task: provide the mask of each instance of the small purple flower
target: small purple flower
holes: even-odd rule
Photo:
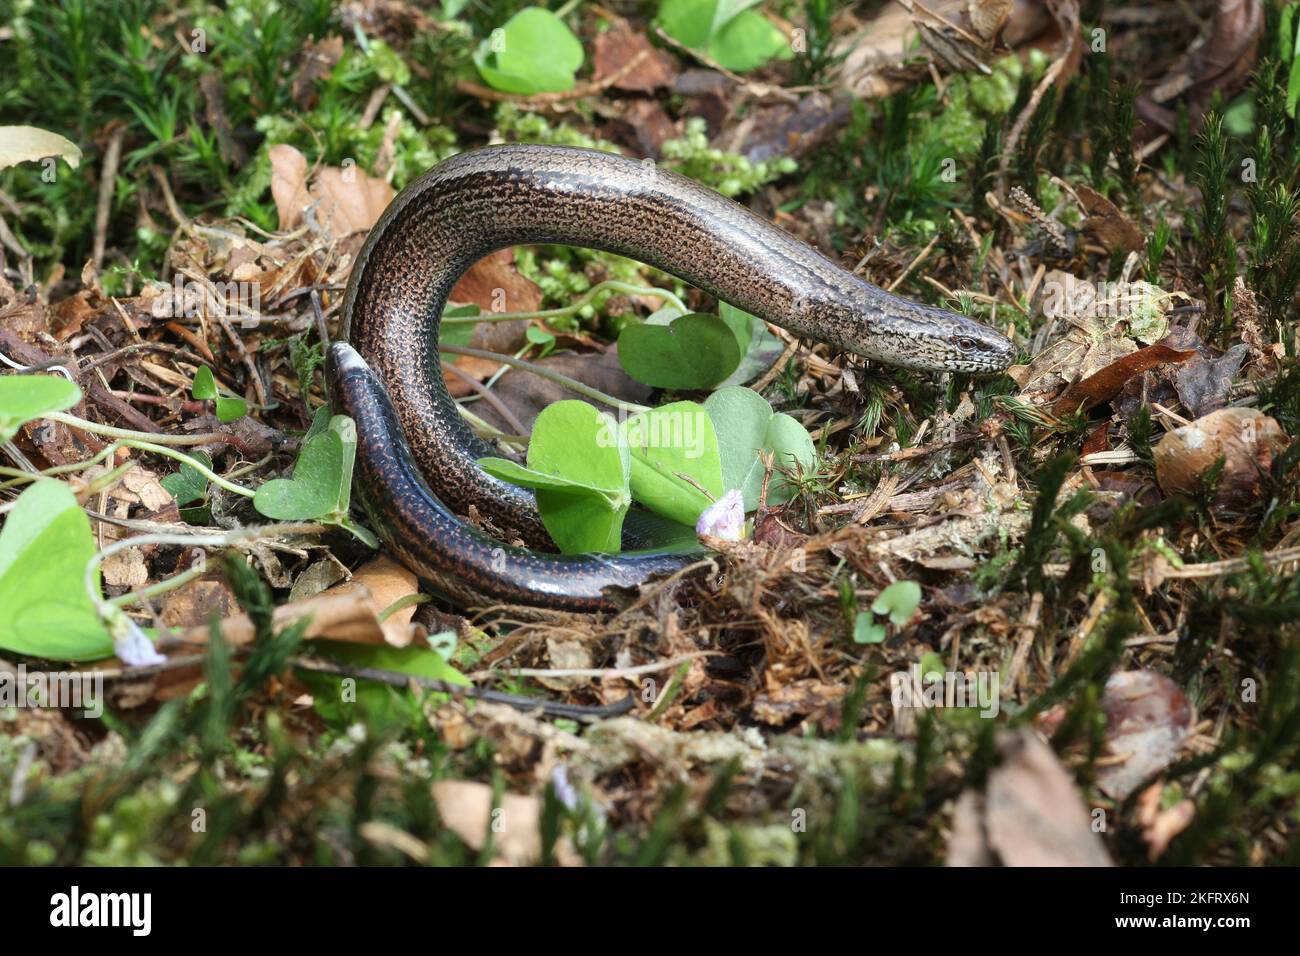
[[[557,799],[567,808],[572,811],[577,809],[579,805],[579,797],[578,793],[569,780],[566,766],[560,764],[553,769],[551,778]]]
[[[135,623],[124,617],[128,625],[115,635],[114,650],[117,657],[129,667],[146,667],[166,662],[167,658],[158,653],[153,643]]]
[[[696,530],[697,534],[711,536],[730,541],[740,541],[744,534],[745,515],[742,491],[733,489],[728,491],[720,498],[702,512],[697,521]]]

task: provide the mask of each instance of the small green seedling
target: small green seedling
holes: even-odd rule
[[[871,616],[886,617],[897,628],[901,629],[907,625],[919,606],[922,594],[920,586],[915,582],[903,580],[895,582],[882,590],[873,603],[870,612],[858,611],[854,624],[854,639],[856,643],[865,644],[882,643],[887,634],[884,622],[877,620]]]
[[[210,510],[204,505],[193,507],[185,507],[195,502],[206,502],[208,495],[209,481],[203,474],[189,464],[182,464],[178,471],[164,476],[161,480],[162,485],[172,496],[180,512],[182,518],[192,523],[206,523],[210,518]],[[213,465],[210,455],[201,451],[195,451],[189,455],[210,470]]]
[[[247,414],[247,405],[243,399],[219,394],[213,373],[207,366],[201,366],[195,375],[192,388],[192,397],[197,400],[214,400],[217,419],[224,423],[232,422]]]

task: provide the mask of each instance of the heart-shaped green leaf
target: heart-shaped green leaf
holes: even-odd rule
[[[20,375],[0,376],[0,442],[11,440],[23,425],[46,414],[67,409],[81,401],[82,392],[76,384],[61,376],[47,375]]]
[[[706,52],[724,67],[737,71],[751,70],[774,58],[789,59],[793,54],[784,34],[753,8],[760,0],[662,0],[656,22],[672,37],[689,47]]]
[[[853,638],[857,644],[871,644],[883,642],[886,636],[886,630],[883,624],[877,622],[869,611],[860,611],[856,613]]]
[[[564,22],[549,10],[534,6],[521,10],[479,46],[474,55],[474,62],[484,80],[495,89],[514,94],[527,95],[543,92],[560,92],[574,88],[576,72],[585,58],[581,44]]]
[[[713,421],[718,438],[724,484],[728,488],[741,488],[747,513],[757,508],[764,472],[760,453],[766,451],[772,453],[774,468],[791,468],[796,463],[805,469],[811,469],[816,464],[816,452],[808,432],[799,422],[787,415],[774,413],[767,401],[751,389],[732,385],[715,392],[703,403]],[[768,488],[768,505],[777,505],[789,500],[794,489],[785,477],[775,472]]]
[[[736,72],[747,72],[775,59],[792,59],[793,53],[786,36],[761,14],[753,10],[744,10],[729,20],[713,34],[708,45],[708,52],[718,63]]]
[[[114,643],[101,623],[84,583],[85,569],[96,550],[88,519],[65,482],[41,479],[22,493],[0,529],[0,649],[23,655],[60,660],[89,660],[111,656]]]
[[[719,316],[729,326],[736,337],[742,356],[737,368],[720,383],[719,388],[735,385],[743,385],[756,379],[769,369],[780,357],[784,349],[782,341],[769,330],[765,322],[724,302],[719,304]]]
[[[604,506],[600,498],[587,491],[537,489],[536,496],[540,515],[549,534],[563,553],[576,554],[593,552],[618,553],[621,549],[622,526],[627,507],[611,510]]]
[[[570,400],[557,402],[545,408],[535,421],[527,455],[527,468],[503,458],[481,458],[478,464],[490,473],[515,484],[536,489],[539,511],[549,534],[564,553],[597,551],[616,552],[620,549],[622,521],[630,504],[629,482],[630,456],[613,419],[586,402]]]
[[[330,429],[313,437],[303,445],[291,477],[271,480],[263,484],[254,495],[254,507],[264,516],[278,520],[308,520],[323,517],[339,511],[344,465],[344,443],[336,431]]]
[[[878,595],[871,608],[876,615],[888,615],[891,622],[898,627],[906,625],[912,617],[920,603],[922,594],[920,586],[914,581],[902,580],[889,585]]]
[[[625,427],[625,439],[631,451],[631,488],[634,498],[654,512],[693,528],[701,512],[724,492],[718,440],[713,423],[705,407],[693,402],[678,402],[647,411],[628,420]]]
[[[618,356],[623,369],[632,377],[652,387],[680,390],[710,389],[732,374],[740,364],[741,350],[735,335],[727,323],[717,316],[701,314],[687,314],[674,319],[666,326],[650,323],[632,324],[624,327],[618,338]]]

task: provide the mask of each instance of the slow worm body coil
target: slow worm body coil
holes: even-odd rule
[[[356,473],[358,496],[378,534],[394,555],[453,599],[468,604],[504,602],[589,611],[611,606],[606,587],[635,587],[652,575],[679,569],[697,556],[678,553],[562,556],[504,544],[456,517],[471,511],[539,548],[548,543],[531,492],[488,476],[475,461],[496,451],[468,429],[446,389],[437,350],[440,317],[454,283],[480,258],[502,247],[535,243],[569,244],[622,254],[662,269],[733,305],[798,334],[878,361],[923,370],[991,372],[1006,368],[1015,353],[1007,339],[968,318],[893,295],[856,277],[807,245],[747,209],[682,176],[602,151],[511,144],[461,153],[433,168],[399,194],[372,230],[352,270],[344,305],[343,339],[328,350],[327,376],[335,411],[355,419],[358,430]]]

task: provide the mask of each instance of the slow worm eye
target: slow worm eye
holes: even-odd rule
[[[961,337],[957,339],[957,345],[962,351],[971,352],[976,349],[976,342],[972,339],[968,337]]]

